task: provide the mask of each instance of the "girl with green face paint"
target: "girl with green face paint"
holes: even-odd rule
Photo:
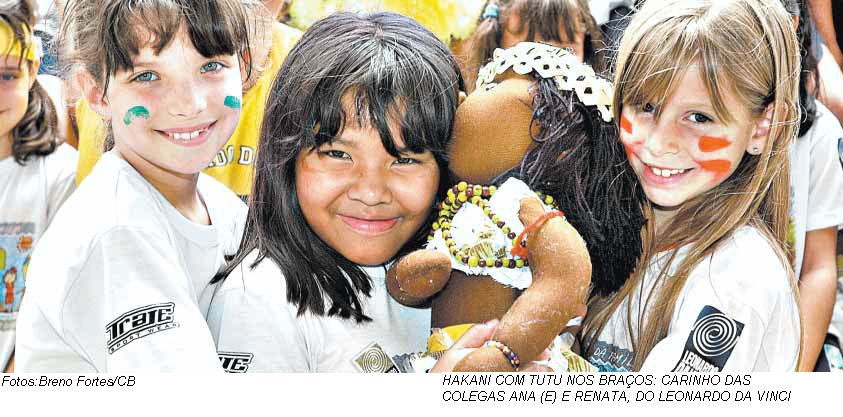
[[[29,271],[33,284],[27,291],[28,306],[23,307],[18,318],[27,330],[17,336],[17,369],[25,371],[119,372],[124,371],[222,371],[213,341],[210,337],[199,298],[239,240],[246,209],[241,200],[224,186],[201,173],[234,132],[239,121],[242,92],[241,59],[249,46],[247,22],[256,21],[252,13],[261,3],[239,0],[72,0],[65,10],[62,49],[70,52],[70,63],[85,68],[100,68],[104,76],[83,72],[85,97],[101,118],[108,120],[114,147],[106,152],[51,227],[51,233],[31,259]],[[60,336],[47,321],[60,306],[69,309],[59,314]],[[50,280],[50,289],[36,285]],[[146,326],[134,325],[145,319]]]

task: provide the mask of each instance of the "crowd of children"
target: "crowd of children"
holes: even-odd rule
[[[226,371],[231,372],[377,372],[450,371],[481,349],[519,371],[579,369],[606,371],[842,371],[843,271],[843,136],[834,85],[843,74],[819,34],[807,0],[545,0],[318,2],[238,0],[0,0],[0,272],[4,286],[0,316],[0,365],[8,372]],[[442,263],[471,273],[479,268],[529,276],[540,270],[535,240],[544,226],[571,221],[592,253],[584,280],[592,285],[580,312],[557,315],[552,334],[561,334],[543,354],[521,360],[498,319],[523,291],[507,286],[494,296],[451,281],[449,298],[485,308],[458,332],[432,327],[431,301],[405,306],[396,293],[433,284]],[[387,270],[435,237],[444,249],[439,262],[417,262],[419,282],[387,289]],[[524,225],[519,221],[518,203],[495,193],[511,175],[528,183],[542,200],[542,215]],[[493,124],[507,138],[523,115],[525,140],[490,148],[455,147],[455,137]],[[508,175],[466,186],[465,161],[498,166]],[[623,203],[608,211],[584,187],[598,183]],[[473,209],[482,219],[468,234],[455,227]],[[551,288],[560,296],[578,297],[579,289],[561,284]],[[578,182],[556,179],[567,169]],[[504,108],[494,97],[513,96]],[[465,94],[494,92],[477,100]],[[550,256],[575,256],[548,249]],[[497,211],[512,203],[512,214]]]

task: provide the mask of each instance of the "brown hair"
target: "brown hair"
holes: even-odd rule
[[[150,45],[157,54],[167,46],[182,28],[186,30],[191,43],[202,56],[209,57],[237,54],[244,63],[248,78],[251,74],[250,51],[250,35],[254,36],[256,10],[263,10],[262,2],[255,0],[67,0],[59,41],[60,60],[68,73],[81,70],[87,72],[106,95],[110,77],[121,71],[133,71],[133,58],[144,45]],[[113,146],[113,139],[109,130],[105,145],[106,150]]]
[[[46,91],[35,78],[29,91],[27,108],[22,118],[12,130],[12,151],[15,161],[22,166],[32,155],[41,156],[50,155],[59,144],[56,110]],[[26,51],[37,46],[32,40],[32,27],[35,23],[34,6],[31,0],[21,0],[12,2],[4,2],[0,8],[0,19],[11,28],[14,38],[21,46],[22,56],[19,62],[19,66],[23,66],[25,61],[28,67],[24,70],[33,71],[36,63],[25,60]]]
[[[574,39],[578,28],[584,32],[585,36],[583,53],[585,62],[590,65],[599,73],[604,69],[601,34],[590,12],[587,0],[488,0],[484,12],[479,19],[477,28],[468,39],[469,54],[464,73],[469,89],[473,89],[477,73],[480,67],[490,60],[495,49],[501,47],[501,41],[505,23],[512,15],[520,16],[520,30],[527,29],[526,41],[536,41],[537,35],[544,40],[562,42],[562,34],[560,30],[560,22],[565,31],[564,35],[569,40]],[[497,15],[484,13],[491,8],[498,7]]]
[[[641,260],[632,276],[616,294],[592,298],[583,333],[586,350],[592,351],[599,335],[616,311],[640,286],[647,269],[657,254],[658,248],[688,246],[689,250],[673,269],[676,251],[667,256],[654,285],[658,290],[647,296],[641,311],[656,309],[657,314],[649,314],[633,325],[637,312],[631,311],[631,303],[627,304],[627,327],[635,354],[633,369],[638,371],[654,345],[666,336],[678,298],[691,272],[744,225],[752,226],[765,236],[787,271],[796,302],[797,290],[785,247],[789,204],[789,173],[788,146],[796,136],[799,119],[798,96],[799,68],[799,48],[790,18],[778,0],[735,0],[726,2],[710,0],[649,0],[633,18],[621,41],[616,74],[614,108],[617,121],[623,106],[651,103],[657,108],[669,98],[688,67],[695,64],[699,66],[717,116],[727,122],[735,120],[723,103],[723,92],[729,90],[758,119],[771,109],[772,117],[769,138],[760,156],[745,155],[734,173],[720,185],[683,204],[656,236],[652,219],[643,232],[645,242]]]

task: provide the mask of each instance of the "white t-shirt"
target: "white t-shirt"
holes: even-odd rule
[[[125,161],[111,152],[103,155],[94,170],[65,204],[34,252],[30,269],[28,291],[19,315],[16,370],[32,372],[220,371],[219,360],[204,318],[212,291],[208,282],[224,263],[224,255],[233,254],[239,243],[246,212],[245,205],[227,188],[203,174],[199,177],[198,190],[207,208],[212,225],[196,224],[181,215],[159,192]]]
[[[790,146],[791,172],[791,208],[790,213],[795,253],[795,262],[794,269],[799,278],[804,257],[805,238],[807,232],[837,226],[843,224],[843,173],[837,152],[838,139],[843,137],[843,129],[834,115],[823,105],[817,101],[817,118],[811,129],[802,137],[796,139]]]
[[[26,277],[32,250],[52,220],[61,205],[75,189],[75,174],[77,162],[77,150],[63,143],[51,155],[32,157],[22,166],[15,162],[13,155],[0,161],[0,275],[3,287],[0,309],[0,370],[4,369],[14,349],[15,341],[15,323],[21,300],[25,291]]]
[[[761,371],[794,371],[799,353],[800,332],[799,315],[794,293],[788,280],[786,270],[766,239],[755,228],[745,227],[740,229],[713,254],[701,262],[690,274],[676,302],[667,336],[656,344],[644,361],[641,371],[655,373],[674,371],[713,371],[736,372]],[[634,356],[626,318],[628,298],[619,307],[608,322],[588,360],[602,371],[627,371],[631,369]],[[660,258],[652,263],[640,286],[634,290],[631,297],[633,318],[640,318],[639,308],[650,292],[667,253],[663,252]],[[689,247],[682,247],[673,264],[675,268]],[[632,328],[637,332],[638,323],[638,319],[632,321]]]
[[[361,295],[362,311],[373,320],[357,324],[353,319],[317,316],[307,312],[297,317],[297,306],[287,301],[285,279],[276,264],[267,257],[253,271],[248,268],[256,257],[254,252],[227,278],[214,297],[208,318],[208,324],[214,336],[220,357],[229,372],[359,372],[358,365],[366,370],[383,369],[383,364],[389,367],[387,357],[411,353],[423,352],[430,332],[430,310],[404,306],[395,301],[386,291],[384,267],[364,267],[371,278],[373,285],[370,298]],[[381,350],[377,350],[372,343],[379,345]]]

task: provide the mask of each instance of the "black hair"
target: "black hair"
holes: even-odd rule
[[[53,153],[59,144],[57,115],[54,104],[46,91],[36,78],[33,82],[28,92],[27,107],[22,118],[11,131],[12,145],[12,153],[16,163],[23,165],[33,156],[45,156]],[[37,44],[32,41],[33,26],[35,22],[34,5],[31,0],[20,0],[9,2],[4,2],[0,8],[0,20],[10,28],[15,41],[21,48],[21,55],[18,64],[22,71],[30,71],[32,77],[36,77],[32,62],[27,63],[24,57],[31,48],[36,48]],[[9,51],[0,51],[0,54],[8,55]]]
[[[214,282],[230,274],[253,250],[257,250],[257,260],[247,267],[253,268],[267,257],[277,264],[287,284],[287,300],[298,305],[298,312],[368,321],[360,302],[360,294],[370,296],[371,279],[362,269],[322,241],[306,222],[297,199],[295,166],[298,155],[333,141],[352,117],[377,129],[386,152],[398,158],[402,152],[420,153],[431,150],[440,171],[440,193],[448,187],[447,146],[451,137],[462,81],[457,63],[446,46],[429,31],[407,16],[385,12],[371,14],[337,13],[314,23],[290,52],[279,72],[269,95],[260,138],[255,177],[245,232],[240,248],[229,266]],[[399,256],[419,247],[426,236],[427,228],[421,228],[399,252]],[[394,119],[399,119],[404,149],[399,149],[388,125]],[[353,96],[354,114],[345,114],[341,101],[347,93]]]
[[[645,196],[636,176],[629,166],[615,123],[604,122],[595,106],[585,106],[574,91],[559,91],[553,79],[545,79],[534,73],[537,80],[533,87],[534,92],[531,131],[537,124],[538,130],[533,139],[536,145],[525,155],[521,165],[503,176],[517,176],[526,182],[531,188],[553,196],[568,220],[586,242],[592,265],[592,285],[590,296],[605,296],[618,290],[633,272],[642,251],[641,230],[646,221],[643,212]],[[502,182],[503,177],[494,181]]]
[[[813,51],[813,22],[809,7],[804,0],[783,0],[784,6],[792,16],[798,16],[799,20],[796,32],[800,48],[801,66],[799,85],[799,102],[801,109],[801,116],[798,137],[803,137],[813,125],[816,119],[817,106],[815,101],[818,94],[820,81],[818,67],[818,60]]]

